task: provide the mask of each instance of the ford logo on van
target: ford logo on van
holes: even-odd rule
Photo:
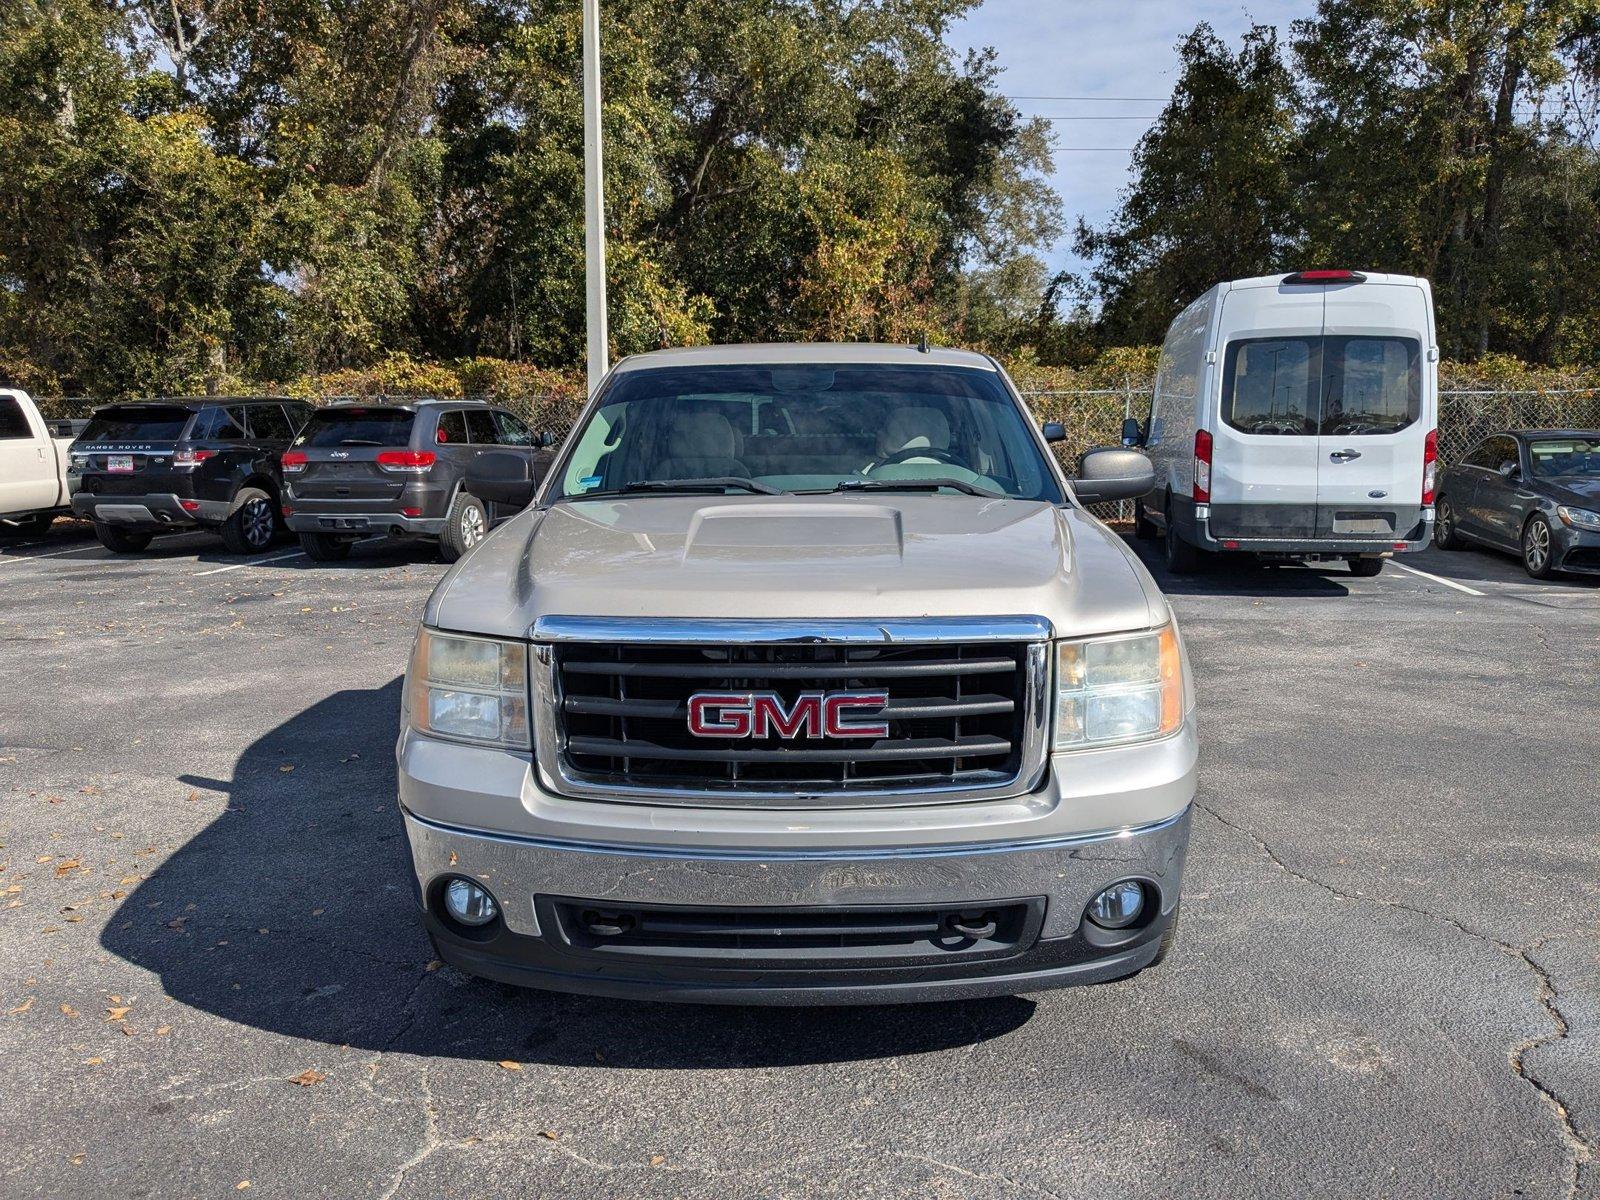
[[[690,695],[688,703],[688,729],[695,736],[733,739],[779,737],[883,739],[889,735],[888,722],[860,719],[856,714],[865,709],[880,710],[888,703],[888,692],[803,692],[788,706],[777,692],[768,691],[738,693],[706,692]]]

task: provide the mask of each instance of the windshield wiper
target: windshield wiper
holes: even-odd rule
[[[340,440],[339,445],[344,446],[381,446],[385,443],[376,440],[352,438]]]
[[[920,491],[933,492],[946,488],[969,495],[990,498],[1006,498],[1004,494],[959,480],[942,478],[938,479],[909,479],[901,480],[849,479],[841,481],[827,492],[834,493],[849,491]]]
[[[746,477],[732,476],[719,476],[661,480],[644,480],[628,482],[617,488],[563,497],[570,500],[594,498],[644,492],[663,492],[678,491],[691,492],[736,489],[762,495],[783,495],[790,494],[783,490]]]

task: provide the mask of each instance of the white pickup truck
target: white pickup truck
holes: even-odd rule
[[[71,512],[67,474],[69,446],[84,426],[84,421],[46,420],[31,397],[24,391],[0,388],[0,537],[44,533],[56,516]]]

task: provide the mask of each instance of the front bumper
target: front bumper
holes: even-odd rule
[[[133,494],[127,495],[84,492],[80,490],[73,494],[71,504],[75,516],[110,524],[154,528],[182,527],[196,525],[220,525],[230,516],[233,507],[226,501],[200,500],[169,493]],[[194,506],[192,510],[183,508],[184,503]]]
[[[1154,962],[1177,913],[1195,783],[1195,745],[1191,726],[1164,742],[1063,757],[1038,791],[1006,800],[909,808],[812,811],[667,808],[556,796],[544,791],[527,757],[403,734],[399,749],[401,800],[423,918],[442,959],[472,974],[519,985],[602,995],[700,1002],[783,1004],[900,1002],[1010,994],[1118,979]],[[979,909],[1010,902],[1029,905],[1039,915],[1024,938],[995,953],[971,956],[958,944],[876,961],[814,953],[800,966],[681,947],[619,959],[575,942],[549,914],[565,901],[617,908],[675,906],[713,911]],[[1112,935],[1082,918],[1090,898],[1112,882],[1143,880],[1154,899],[1136,928]],[[495,895],[502,913],[486,935],[454,925],[438,906],[440,886],[452,874],[478,880]]]
[[[1556,569],[1566,573],[1590,575],[1600,575],[1600,534],[1552,523],[1553,532],[1555,536],[1552,548]]]

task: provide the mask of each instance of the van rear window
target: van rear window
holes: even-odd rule
[[[414,417],[412,411],[390,407],[353,406],[321,409],[314,411],[294,444],[298,446],[327,447],[359,445],[393,447],[403,447],[409,444]]]
[[[1356,436],[1394,433],[1417,421],[1421,414],[1420,344],[1416,339],[1374,336],[1299,337],[1244,339],[1228,344],[1224,364],[1222,418],[1229,426],[1249,434],[1289,436]]]
[[[175,441],[181,437],[193,414],[189,409],[175,406],[131,406],[103,410],[93,415],[88,425],[77,440],[80,445],[154,441]]]

